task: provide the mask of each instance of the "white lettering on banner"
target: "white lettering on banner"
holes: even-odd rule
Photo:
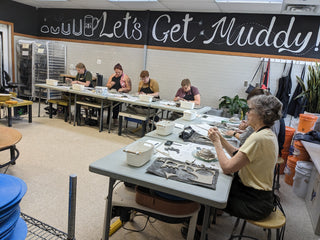
[[[103,12],[100,18],[95,17],[91,15],[85,15],[83,18],[78,20],[78,25],[76,24],[77,20],[72,18],[72,33],[70,23],[66,23],[62,22],[55,26],[48,26],[48,24],[45,24],[40,27],[40,32],[44,34],[52,34],[59,35],[57,34],[68,35],[80,36],[82,35],[86,37],[94,37],[95,33],[98,28],[101,29],[99,34],[99,38],[104,37],[111,38],[113,37],[120,38],[124,37],[128,39],[140,40],[143,36],[141,29],[142,25],[135,16],[132,20],[132,17],[128,11],[122,21],[117,21],[112,28],[112,32],[106,33],[107,19],[107,12]],[[77,32],[76,27],[80,27]],[[46,22],[46,19],[43,20]],[[130,33],[130,29],[132,29]],[[70,22],[70,20],[67,21]],[[64,29],[67,28],[67,30]]]
[[[298,33],[295,37],[293,41],[289,42],[289,38],[292,39],[291,32],[295,21],[295,17],[291,17],[289,25],[287,30],[283,30],[276,33],[272,31],[277,17],[273,16],[269,25],[268,30],[264,29],[260,30],[253,41],[250,42],[252,35],[254,28],[255,27],[251,26],[243,42],[241,40],[246,30],[246,26],[242,26],[238,32],[234,28],[236,18],[231,18],[229,25],[225,28],[227,17],[222,18],[211,26],[214,30],[210,38],[203,41],[204,44],[208,44],[212,43],[217,36],[221,38],[225,38],[226,44],[229,46],[236,44],[240,46],[250,45],[263,46],[272,46],[279,50],[277,52],[282,52],[286,51],[294,53],[299,53],[303,51],[307,46],[312,36],[312,32],[308,32],[302,40],[302,34]],[[274,37],[272,41],[271,36],[270,38],[271,33]],[[263,34],[266,34],[264,38],[263,40]],[[262,42],[258,41],[262,39]],[[230,39],[234,39],[233,41]]]
[[[70,35],[71,33],[71,29],[70,24],[67,24],[67,30],[65,30],[64,23],[62,23],[61,26],[61,33],[64,35]]]
[[[183,38],[185,42],[190,43],[194,41],[195,37],[190,40],[188,40],[187,34],[188,36],[189,23],[194,19],[188,14],[186,14],[184,19],[181,20],[185,23],[183,23],[183,31],[181,35],[180,34],[181,26],[180,24],[176,24],[172,26],[169,30],[162,32],[162,38],[158,37],[156,33],[157,31],[158,24],[161,19],[161,18],[165,18],[168,20],[165,22],[170,23],[171,21],[171,17],[167,14],[165,14],[158,17],[155,22],[152,29],[152,37],[157,41],[165,43],[168,39],[169,35],[172,42],[178,42]]]
[[[144,37],[144,34],[151,32],[150,40],[158,42],[164,45],[175,46],[179,45],[184,47],[208,48],[214,49],[216,47],[219,51],[219,45],[222,50],[230,46],[230,51],[239,48],[248,50],[251,45],[258,52],[257,48],[261,48],[264,52],[269,48],[278,52],[278,53],[305,54],[311,51],[319,52],[320,38],[320,26],[311,26],[304,32],[298,30],[309,27],[302,28],[297,26],[305,22],[295,22],[300,18],[292,16],[285,17],[273,16],[268,15],[265,23],[251,21],[247,21],[243,23],[237,23],[244,18],[237,15],[226,15],[216,20],[211,20],[210,24],[205,24],[205,21],[210,21],[211,18],[200,19],[196,21],[194,17],[188,13],[182,15],[177,19],[173,13],[165,13],[155,17],[153,25],[146,32],[143,28],[149,25],[143,21],[149,21],[149,17],[140,19],[127,12],[116,19],[109,19],[106,11],[101,11],[99,17],[88,14],[78,18],[65,19],[65,21],[51,20],[53,22],[48,23],[48,19],[44,18],[43,25],[39,27],[42,34],[60,35],[92,39],[93,40],[101,38],[126,39],[132,42],[140,40]],[[279,24],[282,20],[288,21],[287,26],[283,23]]]

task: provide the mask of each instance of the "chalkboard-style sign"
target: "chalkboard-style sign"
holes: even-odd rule
[[[145,29],[147,18],[146,12],[133,11],[135,12],[118,11],[82,10],[58,9],[40,9],[39,15],[40,23],[39,35],[48,37],[72,39],[97,41],[134,44],[144,44],[146,35],[145,33],[146,29]]]
[[[313,58],[319,58],[320,28],[320,17],[302,16],[274,15],[240,14],[190,13],[152,12],[150,17],[149,40],[148,45],[211,50],[235,52],[253,53]]]
[[[39,30],[38,21],[38,12],[36,8],[10,0],[1,0],[0,7],[0,20],[12,23],[14,24],[14,28],[13,30],[18,33],[26,34],[36,36],[38,35],[38,28]]]
[[[135,11],[119,11],[48,9],[39,9],[39,36],[48,37],[107,42],[137,44],[166,47],[247,53],[289,56],[304,58],[319,58],[320,30],[320,17],[310,16],[270,15],[258,14],[239,14],[205,13],[163,12]]]

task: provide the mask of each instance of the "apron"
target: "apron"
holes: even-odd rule
[[[80,81],[85,83],[87,81],[85,79],[87,74],[87,70],[83,73],[85,74],[79,74],[77,75],[75,80]],[[87,87],[93,87],[92,83],[90,81],[90,85]]]
[[[191,89],[191,94],[187,95],[187,93],[184,97],[184,99],[188,101],[194,101],[195,99],[194,100],[194,95],[192,90],[192,86]]]
[[[286,117],[288,108],[291,91],[292,85],[291,75],[292,67],[293,63],[292,62],[287,76],[285,76],[279,79],[279,85],[278,90],[276,96],[282,103],[283,105],[282,111],[283,117]],[[284,68],[285,70],[285,67]]]
[[[116,89],[118,91],[121,87],[120,81],[121,77],[122,76],[116,77],[115,76],[112,78],[112,82],[115,82],[115,85],[110,88],[112,89]]]
[[[148,83],[148,87],[144,88],[141,87],[140,92],[142,92],[146,94],[150,94],[155,93],[151,90],[150,85],[151,78]],[[156,98],[161,98],[159,96],[157,97],[153,97]]]

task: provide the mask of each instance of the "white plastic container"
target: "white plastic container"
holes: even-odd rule
[[[108,88],[107,87],[97,86],[96,85],[95,90],[97,94],[106,95],[108,94]]]
[[[185,112],[184,110],[183,117],[181,117],[185,120],[190,121],[195,119],[196,117],[196,113],[194,111],[186,110]]]
[[[152,102],[153,96],[147,95],[139,95],[139,100],[145,102]]]
[[[151,158],[152,157],[153,149],[154,148],[153,144],[146,142],[136,142],[134,143],[123,150],[127,155],[127,164],[131,166],[138,167],[140,167],[147,163]]]
[[[294,180],[293,185],[293,191],[298,197],[305,198],[307,191],[310,178],[313,166],[313,164],[312,162],[302,161],[298,161],[295,170],[295,175],[293,179]]]
[[[78,84],[72,84],[72,88],[73,90],[82,91],[84,90],[84,85]]]
[[[156,123],[156,133],[159,135],[166,136],[172,133],[175,125],[172,121],[160,121]]]
[[[189,109],[193,109],[195,104],[194,102],[182,101],[180,101],[180,107],[182,108]]]
[[[54,86],[57,86],[59,81],[58,80],[50,79],[46,79],[46,84]]]

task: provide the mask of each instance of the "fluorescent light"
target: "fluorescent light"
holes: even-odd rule
[[[281,3],[284,1],[282,0],[215,0],[215,2],[226,3]]]
[[[66,2],[70,0],[37,0],[35,1],[44,2]]]
[[[316,8],[316,6],[312,5],[287,5],[286,9],[287,11],[296,12],[313,12]]]
[[[111,2],[158,2],[158,0],[108,0]]]

